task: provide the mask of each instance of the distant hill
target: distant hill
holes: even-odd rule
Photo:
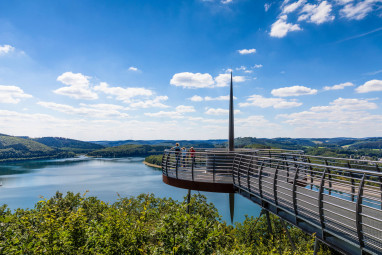
[[[98,144],[87,142],[71,139],[59,137],[44,137],[40,138],[31,138],[31,140],[35,141],[40,143],[51,147],[67,151],[72,151],[76,153],[87,153],[94,150],[98,150],[104,148],[104,146]]]
[[[145,157],[150,155],[161,154],[162,154],[165,149],[169,148],[169,146],[151,145],[140,145],[130,144],[126,144],[124,145],[112,147],[109,147],[99,150],[94,151],[87,154],[88,156],[101,157],[131,157],[135,156],[140,157]]]
[[[211,148],[215,146],[215,145],[222,144],[228,140],[226,139],[213,139],[211,140],[130,140],[108,141],[89,141],[89,143],[99,144],[100,145],[107,147],[118,146],[127,144],[142,145],[155,145],[170,146],[174,146],[177,142],[181,144],[181,146],[193,146],[198,145],[198,147],[209,148]]]
[[[74,153],[65,152],[55,149],[38,142],[28,139],[6,135],[0,135],[0,161],[8,161],[29,159],[54,158],[74,156]]]

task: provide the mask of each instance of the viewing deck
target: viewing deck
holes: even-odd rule
[[[323,157],[306,155],[299,151],[273,150],[240,150],[233,152],[215,149],[200,149],[195,152],[179,153],[167,149],[164,153],[162,163],[163,181],[170,185],[187,189],[216,192],[239,193],[269,211],[310,234],[315,233],[318,239],[340,251],[346,254],[359,254],[363,253],[382,254],[382,183],[381,162],[351,159]]]

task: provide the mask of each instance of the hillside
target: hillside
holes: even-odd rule
[[[150,155],[161,154],[162,154],[164,150],[165,149],[169,148],[169,146],[149,145],[137,145],[127,144],[129,145],[124,145],[112,147],[110,147],[99,150],[94,151],[87,154],[88,156],[99,157],[134,157],[132,156],[145,157]]]
[[[5,135],[0,135],[0,161],[8,161],[29,159],[50,158],[64,157],[73,156],[73,153],[65,152],[55,149],[38,142],[28,139],[17,137]]]
[[[72,151],[76,153],[87,153],[94,150],[98,150],[104,148],[104,146],[97,144],[71,139],[59,137],[43,137],[41,138],[31,138],[31,140],[35,141],[53,148],[59,149],[67,151]]]

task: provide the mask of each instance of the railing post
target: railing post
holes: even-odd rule
[[[296,198],[297,179],[300,165],[299,167],[299,164],[296,168],[295,175],[293,181],[293,187],[292,200],[293,206],[295,217],[295,224],[298,225],[298,221],[297,216],[298,215],[297,208],[297,196]]]
[[[166,162],[166,169],[165,167],[166,172],[166,176],[168,176],[168,164],[169,160],[170,152],[167,153]]]
[[[262,191],[261,178],[262,174],[262,170],[264,163],[264,161],[262,161],[262,162],[259,169],[258,174],[258,180],[259,194],[261,199],[263,198]],[[261,202],[263,202],[262,200]]]
[[[310,173],[310,187],[312,191],[313,188],[313,174],[312,167],[313,166],[309,165]],[[307,161],[310,165],[311,163],[311,162],[308,156]]]
[[[364,246],[362,228],[362,220],[361,216],[362,210],[362,200],[365,175],[364,173],[359,184],[357,199],[356,206],[356,226],[359,244],[362,250]]]
[[[238,178],[237,176],[238,180],[238,186],[241,187],[240,176],[240,168],[241,162],[243,155],[240,155],[240,158],[237,170],[238,174]]]
[[[329,187],[329,191],[328,192],[330,196],[331,194],[332,183],[331,180],[331,172],[328,168],[327,171],[328,169],[328,175]],[[329,166],[328,165],[328,163],[326,159],[325,160],[325,165]]]
[[[250,183],[250,171],[251,165],[253,161],[253,156],[251,156],[251,159],[248,166],[247,171],[247,187],[249,192],[251,192]]]
[[[213,154],[213,183],[215,183],[215,162],[216,154]]]
[[[351,201],[354,202],[355,198],[355,189],[354,185],[355,186],[354,176],[351,172],[349,173],[351,180]],[[347,164],[349,169],[351,168],[350,162],[348,160]]]
[[[180,155],[179,151],[177,155],[177,152],[175,152],[176,160],[176,179],[178,179],[178,170]]]
[[[197,155],[193,154],[195,155],[191,156],[191,161],[192,159],[191,165],[191,169],[192,181],[194,181],[194,170],[195,156]]]
[[[324,185],[325,177],[327,170],[328,169],[325,169],[321,177],[320,185],[319,187],[318,200],[319,216],[321,228],[322,240],[325,240],[325,236],[324,229],[325,228],[323,210],[323,199]]]
[[[280,162],[278,162],[277,167],[276,165],[275,172],[273,182],[274,199],[275,203],[277,207],[276,206],[277,213],[278,211],[278,207],[277,190],[277,182],[278,172],[280,164]]]
[[[381,198],[381,211],[382,209],[382,178],[380,175],[379,178],[378,177],[380,184]],[[377,163],[376,164],[376,169],[379,174],[381,171]]]
[[[289,182],[289,166],[287,161],[285,160],[287,160],[285,155],[284,154],[284,158],[287,171],[287,182]]]

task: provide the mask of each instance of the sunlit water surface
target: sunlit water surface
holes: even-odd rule
[[[20,208],[33,208],[35,203],[41,199],[41,196],[48,198],[54,195],[57,190],[65,194],[68,191],[84,193],[88,190],[88,196],[95,196],[104,201],[112,203],[118,199],[118,194],[123,197],[136,196],[142,193],[152,193],[159,197],[171,197],[177,200],[183,200],[187,193],[187,190],[177,188],[167,185],[162,182],[162,174],[160,170],[142,164],[143,158],[134,157],[130,158],[106,159],[100,159],[81,157],[79,158],[52,160],[29,161],[14,163],[4,163],[0,164],[0,205],[7,204],[9,208],[13,209]],[[236,194],[235,197],[235,212],[234,221],[243,222],[245,213],[250,216],[258,216],[260,212],[260,208],[256,205],[248,200]],[[228,194],[204,192],[199,192],[207,197],[208,201],[214,203],[222,217],[226,222],[230,222]]]

